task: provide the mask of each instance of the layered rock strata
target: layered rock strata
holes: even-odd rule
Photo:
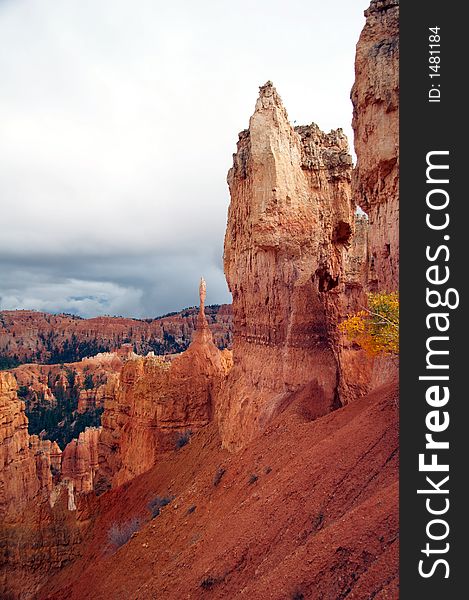
[[[352,89],[354,142],[357,159],[357,164],[353,178],[354,199],[368,215],[370,224],[369,239],[368,285],[371,290],[396,291],[399,283],[399,111],[399,0],[373,0],[365,12],[366,22],[357,45],[355,63],[355,82]]]
[[[248,130],[241,132],[228,179],[231,197],[224,250],[225,275],[233,298],[234,337],[233,350],[234,366],[226,385],[219,417],[224,446],[233,449],[242,446],[280,410],[293,394],[305,394],[311,397],[311,411],[318,417],[339,404],[338,391],[340,375],[338,351],[335,342],[341,295],[344,291],[345,257],[353,235],[355,220],[351,192],[352,163],[346,137],[340,129],[325,134],[314,124],[293,129],[275,87],[269,82],[262,87]]]

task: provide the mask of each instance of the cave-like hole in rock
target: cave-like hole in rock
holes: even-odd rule
[[[347,243],[350,239],[352,233],[352,229],[350,224],[344,221],[339,221],[337,225],[334,230],[332,239],[333,243],[343,244]]]
[[[318,279],[318,290],[321,292],[327,292],[334,288],[338,285],[339,281],[339,275],[335,278],[331,276],[331,275],[326,268],[323,267],[316,270],[316,275]]]

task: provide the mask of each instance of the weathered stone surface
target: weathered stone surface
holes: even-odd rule
[[[331,410],[339,401],[337,395],[340,375],[335,331],[339,313],[340,296],[344,290],[344,261],[354,229],[354,209],[351,197],[351,161],[346,138],[341,129],[325,134],[314,124],[293,129],[275,88],[269,82],[263,86],[247,131],[241,133],[228,180],[231,195],[224,253],[225,274],[233,299],[234,335],[234,366],[227,381],[219,416],[223,442],[227,448],[234,449],[244,444],[270,420],[294,392],[308,389],[314,404],[312,411],[318,416]]]
[[[354,141],[357,163],[353,178],[354,199],[368,215],[370,224],[369,239],[369,260],[368,287],[373,290],[397,290],[399,281],[399,121],[399,0],[373,0],[365,14],[367,20],[357,45],[355,64],[355,82],[352,89]]]

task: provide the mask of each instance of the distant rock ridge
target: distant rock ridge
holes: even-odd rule
[[[167,354],[181,352],[189,346],[193,332],[196,328],[198,315],[196,307],[192,307],[157,319],[140,320],[120,317],[100,317],[89,319],[83,319],[67,315],[56,315],[33,311],[0,311],[0,368],[11,368],[23,363],[40,363],[55,364],[63,362],[75,362],[102,352],[115,351],[127,343],[132,344],[132,349],[141,356],[151,351],[157,354]],[[222,349],[231,345],[231,308],[228,304],[219,306],[209,306],[205,308],[208,322],[216,345]]]

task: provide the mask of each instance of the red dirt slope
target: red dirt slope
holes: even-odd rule
[[[361,399],[315,421],[309,421],[306,400],[296,401],[258,438],[237,455],[221,450],[218,435],[212,425],[201,431],[181,451],[164,454],[152,470],[95,500],[99,513],[91,541],[85,549],[82,559],[59,573],[39,598],[53,600],[233,599],[237,598],[286,600],[290,599],[333,600],[398,599],[398,385],[388,385]],[[147,502],[157,495],[174,495],[175,499],[153,520],[149,520],[131,540],[112,555],[109,550],[107,534],[112,523],[121,523],[136,515],[148,515]],[[214,485],[214,476],[220,466],[226,470],[218,485]]]

